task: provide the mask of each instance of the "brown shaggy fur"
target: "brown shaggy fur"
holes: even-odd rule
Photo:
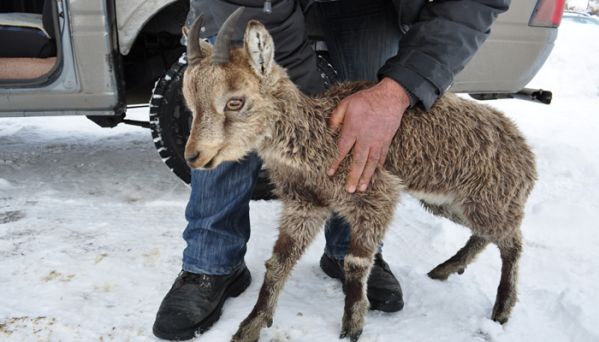
[[[501,323],[506,322],[516,301],[517,266],[522,246],[520,227],[525,203],[536,178],[534,157],[521,134],[510,120],[493,108],[449,94],[440,98],[429,112],[414,107],[404,114],[400,129],[392,142],[385,165],[376,171],[367,192],[347,193],[344,185],[351,161],[347,158],[333,178],[325,174],[337,153],[336,144],[338,136],[327,127],[327,118],[343,98],[370,85],[362,82],[338,84],[319,97],[311,98],[302,94],[273,60],[274,47],[271,36],[259,22],[251,21],[246,28],[244,47],[231,49],[229,63],[215,65],[210,62],[211,47],[203,43],[193,52],[195,61],[189,65],[184,77],[184,96],[194,115],[193,126],[185,153],[193,168],[212,168],[224,161],[239,160],[252,150],[257,151],[268,169],[284,207],[280,223],[280,234],[271,258],[266,262],[267,271],[257,304],[240,326],[232,341],[258,341],[262,327],[270,326],[279,293],[292,268],[334,210],[351,224],[351,244],[344,264],[347,293],[341,336],[356,341],[361,333],[367,308],[366,283],[376,250],[388,227],[401,192],[407,192],[420,199],[423,205],[433,213],[469,227],[473,234],[467,244],[452,257],[429,272],[431,278],[444,280],[454,273],[462,273],[467,266],[489,242],[499,246],[503,267],[492,318]]]

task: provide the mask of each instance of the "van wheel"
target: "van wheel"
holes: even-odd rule
[[[160,157],[173,173],[189,186],[191,182],[191,171],[184,158],[184,149],[191,128],[192,114],[185,105],[182,93],[182,84],[183,74],[187,65],[186,59],[184,54],[176,63],[172,65],[165,75],[156,82],[150,102],[149,118],[152,137]],[[272,192],[273,188],[269,180],[266,170],[262,170],[252,195],[252,199],[271,199],[275,197]]]

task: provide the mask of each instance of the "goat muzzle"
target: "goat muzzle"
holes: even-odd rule
[[[191,164],[198,160],[200,155],[199,152],[189,154],[187,153],[184,154],[184,157],[188,164]]]
[[[220,147],[206,147],[208,146],[201,147],[197,146],[197,148],[193,147],[188,147],[184,153],[184,157],[189,167],[193,169],[210,169],[216,166],[215,162],[220,151]]]

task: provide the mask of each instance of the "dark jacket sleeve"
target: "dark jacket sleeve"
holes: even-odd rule
[[[317,70],[317,59],[307,39],[303,13],[296,0],[272,0],[272,13],[263,12],[264,0],[192,0],[190,13],[188,17],[188,23],[192,23],[196,16],[203,12],[205,19],[206,30],[202,33],[202,37],[210,37],[216,35],[218,29],[230,14],[240,6],[244,6],[245,10],[235,31],[234,40],[241,42],[248,19],[254,19],[258,20],[266,26],[273,38],[276,47],[275,56],[277,63],[287,69],[288,75],[301,90],[309,94],[317,94],[323,90],[323,84],[320,74]]]
[[[409,91],[414,99],[428,109],[432,106],[436,99],[450,87],[456,74],[463,69],[489,35],[491,25],[500,13],[505,12],[508,8],[510,0],[436,0],[425,4],[416,21],[412,24],[400,43],[399,53],[390,59],[386,63],[379,71],[379,78],[390,77],[398,82]]]

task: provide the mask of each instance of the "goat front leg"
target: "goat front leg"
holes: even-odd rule
[[[369,307],[367,296],[367,282],[373,263],[374,256],[377,251],[387,229],[393,214],[394,204],[388,197],[383,196],[376,198],[360,203],[343,215],[351,225],[351,241],[344,262],[345,286],[345,305],[340,338],[349,338],[351,342],[356,342],[362,334],[364,319]]]
[[[305,204],[301,205],[286,205],[281,219],[279,236],[274,247],[272,256],[266,263],[266,272],[256,305],[248,316],[240,325],[238,330],[231,340],[234,342],[253,342],[259,340],[261,328],[272,326],[273,313],[281,290],[293,267],[319,231],[330,214],[330,210]]]
[[[345,284],[345,294],[346,292],[344,312],[342,323],[342,329],[340,334],[340,338],[349,338],[351,342],[356,342],[361,335],[364,323],[364,318],[369,306],[366,290],[367,288],[367,281],[373,262],[373,257],[376,249],[369,250],[361,249],[364,253],[363,256],[358,256],[353,253],[347,254],[344,260]]]

